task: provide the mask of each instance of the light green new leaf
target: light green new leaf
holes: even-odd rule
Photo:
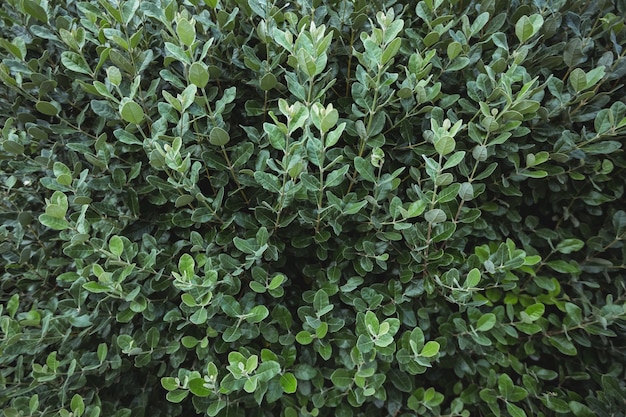
[[[290,372],[286,372],[288,373],[283,374],[280,379],[280,384],[283,389],[284,392],[288,394],[295,393],[297,389],[297,380],[295,376]]]
[[[70,407],[73,413],[76,417],[78,417],[82,416],[85,410],[85,406],[83,398],[78,394],[75,394],[72,398],[70,405]]]
[[[426,344],[423,348],[420,353],[420,356],[426,357],[428,358],[433,357],[438,354],[438,353],[440,349],[440,345],[438,342],[434,341],[430,341],[426,343]]]

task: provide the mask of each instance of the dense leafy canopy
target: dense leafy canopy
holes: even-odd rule
[[[625,135],[626,131],[626,1],[540,0],[531,1],[469,0],[295,0],[291,2],[256,0],[4,0],[0,16],[0,405],[4,416],[284,416],[577,416],[625,415],[626,287]]]

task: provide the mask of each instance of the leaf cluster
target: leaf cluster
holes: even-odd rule
[[[258,0],[96,0],[74,1],[6,0],[0,15],[0,404],[3,416],[284,416],[494,416],[623,415],[626,398],[624,348],[626,341],[626,212],[624,207],[626,110],[624,79],[626,72],[626,4],[622,1],[535,0],[531,1],[426,0],[415,2],[348,0],[295,0],[289,3]]]

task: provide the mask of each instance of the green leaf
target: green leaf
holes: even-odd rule
[[[562,353],[569,356],[573,356],[577,355],[577,350],[573,343],[563,335],[555,335],[548,338],[549,342],[555,347]]]
[[[388,44],[383,51],[381,59],[381,64],[386,65],[398,52],[400,48],[401,44],[401,38],[396,38]]]
[[[265,189],[273,193],[281,193],[281,183],[277,176],[266,172],[256,171],[254,175],[255,180]]]
[[[65,230],[70,228],[69,222],[64,218],[60,218],[56,216],[52,216],[44,213],[38,217],[40,223],[45,226],[54,230]]]
[[[24,153],[25,147],[20,143],[12,140],[8,140],[3,143],[3,147],[6,152],[18,155],[20,155]]]
[[[90,292],[95,293],[106,293],[111,292],[111,288],[108,286],[101,284],[97,282],[88,282],[84,284],[83,285],[83,289],[84,288]]]
[[[160,338],[160,334],[156,327],[151,327],[146,333],[146,342],[151,349],[152,349],[156,348],[159,342]]]
[[[449,60],[451,61],[455,59],[462,51],[462,44],[456,41],[452,41],[454,42],[449,43],[447,47],[447,55]]]
[[[78,417],[82,416],[85,410],[85,406],[83,398],[78,394],[75,394],[72,398],[70,405],[70,407],[73,413],[76,417]]]
[[[495,325],[497,320],[495,314],[491,313],[486,313],[479,318],[476,325],[476,330],[482,332],[488,331],[492,329]]]
[[[419,355],[423,357],[427,357],[428,358],[433,357],[438,354],[438,353],[440,349],[440,345],[438,342],[434,341],[428,341],[421,351]]]
[[[41,113],[50,116],[56,116],[61,110],[60,105],[56,102],[38,101],[35,106],[36,109]]]
[[[187,46],[191,46],[194,42],[196,38],[196,32],[194,23],[189,21],[185,19],[180,19],[177,23],[176,28],[176,32],[180,40],[183,44]]]
[[[337,388],[342,389],[347,388],[351,385],[353,380],[353,376],[351,372],[346,369],[338,368],[331,374],[330,378],[332,382]]]
[[[211,389],[205,386],[205,380],[202,378],[194,378],[189,381],[188,386],[192,394],[199,397],[208,397],[212,393]]]
[[[585,71],[579,68],[575,68],[569,75],[569,83],[572,87],[577,93],[587,88],[587,83]]]
[[[432,209],[428,211],[424,214],[424,216],[427,222],[433,224],[440,223],[444,222],[447,218],[447,217],[444,211],[436,208],[437,209]]]
[[[129,123],[137,125],[141,124],[144,119],[145,115],[141,106],[132,100],[129,100],[123,103],[120,108],[120,112],[122,119]]]
[[[194,258],[190,255],[185,253],[180,258],[178,264],[178,269],[181,274],[185,277],[190,278],[195,275],[195,262]]]
[[[258,323],[265,319],[269,314],[268,308],[262,305],[259,305],[252,308],[246,315],[246,321],[250,323]]]
[[[212,145],[219,146],[223,146],[229,143],[230,139],[229,133],[223,129],[219,127],[214,127],[211,131],[209,137],[209,141]]]
[[[444,156],[454,151],[456,144],[455,139],[450,136],[443,136],[435,140],[434,146],[437,153]]]
[[[536,34],[540,30],[543,25],[544,19],[540,14],[534,14],[530,16],[522,16],[517,22],[515,26],[515,31],[516,35],[520,42],[524,43]]]
[[[327,293],[322,289],[319,289],[315,294],[313,304],[314,309],[318,312],[326,308],[329,304],[329,298]]]
[[[286,372],[288,373],[283,374],[280,379],[280,384],[283,389],[284,393],[290,394],[295,393],[297,390],[297,380],[295,376],[290,372]]]
[[[575,417],[593,417],[597,415],[587,406],[579,402],[575,401],[570,401],[568,405],[572,413]]]
[[[61,61],[64,66],[72,71],[84,74],[91,75],[92,72],[88,65],[83,56],[77,53],[69,51],[66,51],[61,54]]]
[[[275,75],[272,73],[266,73],[261,79],[259,84],[262,90],[264,91],[268,91],[272,89],[276,86],[278,82]]]
[[[181,402],[188,396],[189,392],[188,390],[178,389],[174,389],[176,390],[170,391],[166,394],[166,399],[170,402],[175,403],[179,403]]]
[[[124,249],[124,245],[122,240],[119,236],[115,235],[110,238],[109,243],[109,249],[116,257],[120,258],[122,254]]]
[[[194,62],[189,68],[188,73],[189,81],[199,88],[203,88],[207,85],[210,78],[209,73],[205,64],[198,62]]]
[[[569,254],[573,252],[577,252],[584,247],[584,243],[582,240],[574,238],[568,238],[570,239],[565,239],[558,244],[556,248],[557,251],[564,254]]]
[[[297,342],[302,345],[307,345],[313,342],[313,337],[310,332],[303,330],[299,332],[298,332],[295,337]]]
[[[170,376],[166,376],[166,377],[161,378],[161,386],[167,390],[168,391],[174,391],[177,387],[178,389],[178,383],[176,382],[176,378],[174,378]]]
[[[48,22],[48,17],[45,9],[39,5],[39,4],[32,0],[22,0],[21,3],[23,8],[26,13],[33,17],[41,22],[46,23]]]
[[[260,364],[256,370],[255,374],[261,382],[266,382],[270,380],[280,373],[280,364],[275,361],[267,361]]]
[[[376,183],[376,178],[372,164],[367,160],[361,157],[356,157],[354,160],[354,164],[357,171],[365,180],[371,182]]]
[[[527,307],[524,311],[529,321],[533,322],[537,320],[542,317],[545,311],[545,307],[544,304],[540,303],[536,303]]]
[[[511,416],[512,417],[527,417],[525,411],[521,408],[509,402],[507,402],[506,406],[508,411]]]
[[[108,353],[108,347],[106,343],[100,343],[98,346],[97,351],[97,355],[101,365],[104,361],[105,361]]]

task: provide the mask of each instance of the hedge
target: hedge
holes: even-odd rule
[[[262,417],[439,416],[624,416],[626,405],[626,219],[624,138],[626,133],[626,2],[622,0],[422,0],[295,0],[290,2],[254,0],[4,0],[0,16],[0,185],[0,408],[3,416],[254,416]]]

